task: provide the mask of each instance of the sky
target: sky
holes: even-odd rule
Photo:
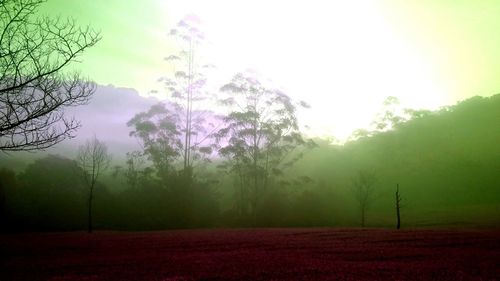
[[[212,80],[222,83],[227,82],[234,73],[250,68],[270,79],[293,98],[307,101],[312,108],[299,112],[300,121],[309,127],[307,134],[318,136],[334,136],[344,141],[356,128],[367,127],[381,108],[383,100],[389,96],[397,96],[403,107],[434,109],[477,95],[490,96],[500,92],[500,16],[500,0],[371,0],[331,1],[310,0],[284,1],[255,0],[249,1],[225,0],[130,0],[49,0],[42,8],[40,13],[73,17],[82,25],[89,25],[101,31],[102,40],[79,58],[82,62],[73,66],[98,83],[136,89],[142,95],[146,96],[153,90],[161,88],[156,80],[170,70],[163,58],[173,53],[175,46],[166,34],[186,14],[196,14],[202,21],[202,26],[207,38],[203,51],[206,60],[216,65],[216,74]]]

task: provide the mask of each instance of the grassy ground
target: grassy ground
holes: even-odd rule
[[[432,230],[338,229],[315,228],[311,229],[239,229],[187,230],[152,232],[97,232],[92,234],[80,233],[11,234],[0,236],[0,280],[496,280],[500,275],[500,230],[480,230],[436,229]]]

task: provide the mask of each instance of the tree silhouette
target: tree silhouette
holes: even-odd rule
[[[78,27],[73,20],[52,19],[45,17],[35,17],[38,8],[45,0],[5,0],[0,2],[0,151],[36,150],[47,148],[73,136],[80,124],[72,118],[65,118],[64,113],[64,107],[86,104],[95,90],[95,85],[89,81],[82,80],[78,73],[64,73],[63,69],[75,61],[87,49],[97,43],[100,39],[100,35],[89,27],[83,28]]]
[[[374,199],[375,192],[374,187],[377,181],[375,173],[368,171],[359,171],[356,177],[352,178],[352,191],[358,204],[360,212],[360,222],[362,227],[364,227],[366,222],[366,214]]]
[[[193,162],[200,158],[200,150],[207,150],[207,146],[202,148],[200,145],[208,140],[206,131],[214,126],[206,122],[205,117],[207,112],[195,106],[208,98],[208,94],[204,89],[206,79],[202,70],[209,68],[211,66],[201,64],[202,59],[198,54],[198,49],[204,39],[204,35],[199,27],[200,19],[196,16],[191,14],[186,16],[177,24],[176,28],[170,30],[169,34],[175,39],[179,48],[179,52],[175,55],[171,55],[165,58],[173,69],[173,77],[164,77],[160,78],[171,98],[171,101],[176,109],[172,112],[177,115],[175,120],[179,135],[181,135],[183,169],[182,171],[189,183],[192,179],[193,173]]]
[[[0,168],[0,231],[4,227],[6,216],[6,204],[9,198],[8,197],[12,192],[12,191],[16,189],[18,185],[16,174],[12,171],[8,169],[4,168]]]
[[[196,207],[193,202],[196,190],[198,190],[200,185],[193,177],[192,173],[186,174],[183,164],[187,162],[181,163],[185,151],[185,146],[183,130],[184,123],[180,121],[180,112],[183,111],[174,105],[167,106],[166,104],[160,103],[152,107],[146,112],[139,113],[126,124],[134,129],[130,134],[138,138],[141,142],[144,149],[143,153],[153,164],[157,175],[161,180],[162,186],[167,189],[168,195],[173,202],[169,206],[177,212],[175,219],[181,226],[186,227],[191,223],[193,208]],[[211,148],[198,147],[192,155],[191,161],[207,156],[212,152]],[[190,163],[189,169],[193,168]]]
[[[138,138],[142,143],[144,153],[156,168],[157,175],[167,183],[169,177],[176,173],[175,163],[181,156],[184,149],[183,145],[182,130],[178,112],[174,109],[169,109],[164,103],[160,103],[153,106],[146,112],[142,112],[135,115],[127,124],[129,127],[133,127],[133,131],[131,131],[130,135]]]
[[[92,208],[93,194],[96,183],[100,175],[108,168],[111,158],[110,154],[108,154],[106,145],[95,137],[89,140],[78,149],[77,162],[83,172],[83,177],[88,187],[89,192],[88,201],[88,232],[92,233]]]
[[[228,160],[222,166],[237,175],[240,195],[242,202],[246,200],[250,203],[253,214],[256,215],[256,208],[262,194],[269,186],[271,178],[283,175],[283,169],[290,166],[300,158],[300,154],[293,155],[293,151],[299,146],[311,145],[314,143],[304,140],[299,130],[298,121],[296,117],[296,105],[292,102],[291,98],[279,90],[265,86],[257,79],[251,75],[239,73],[233,77],[231,81],[221,88],[222,93],[227,93],[227,97],[221,99],[221,103],[229,108],[229,114],[224,117],[224,127],[217,132],[217,138],[220,145],[219,154]]]
[[[402,199],[400,194],[399,191],[399,184],[397,184],[397,187],[395,195],[396,214],[397,218],[396,228],[399,229],[400,229],[401,223],[401,218],[400,213],[401,203]]]

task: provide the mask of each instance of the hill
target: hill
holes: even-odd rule
[[[125,152],[136,150],[140,148],[136,139],[129,136],[130,128],[125,124],[137,113],[148,110],[153,105],[159,101],[154,98],[140,96],[136,90],[125,88],[118,88],[111,85],[105,86],[99,85],[96,90],[89,104],[82,106],[67,108],[65,112],[66,116],[73,116],[80,121],[82,126],[76,133],[76,137],[65,141],[45,151],[30,153],[19,152],[6,154],[0,153],[0,167],[8,167],[17,170],[24,168],[29,163],[36,159],[49,154],[59,154],[71,158],[75,156],[78,146],[95,135],[107,144],[109,150],[113,155],[115,160],[123,160]]]
[[[337,205],[332,209],[345,209],[355,204],[351,190],[352,181],[359,171],[369,171],[376,175],[376,197],[373,201],[371,220],[373,224],[394,224],[394,192],[398,183],[403,196],[403,211],[407,225],[422,225],[440,223],[455,224],[500,223],[500,164],[500,94],[490,97],[474,97],[447,108],[421,116],[400,124],[390,131],[374,133],[369,137],[364,137],[341,146],[333,146],[323,142],[318,149],[305,156],[297,168],[331,189],[331,204]],[[356,219],[355,217],[345,218],[338,217],[339,221]]]

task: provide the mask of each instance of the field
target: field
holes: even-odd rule
[[[97,232],[90,235],[82,232],[68,233],[17,234],[0,235],[0,280],[308,280],[499,280],[500,274],[500,230],[426,230],[340,229],[314,228],[310,229],[279,229],[187,230],[152,232]]]

